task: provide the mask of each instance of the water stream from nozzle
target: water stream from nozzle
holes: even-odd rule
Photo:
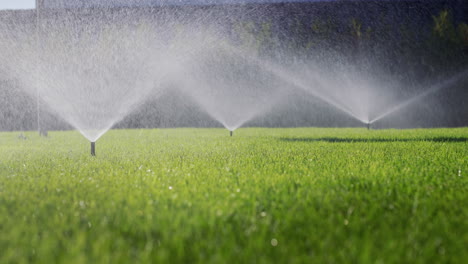
[[[468,71],[467,69],[443,81],[438,83],[427,89],[421,93],[414,96],[405,101],[402,102],[389,109],[371,120],[369,123],[373,123],[385,117],[406,107],[411,105],[416,102],[429,95],[437,92],[440,90],[449,88],[462,81],[466,79],[468,75]]]

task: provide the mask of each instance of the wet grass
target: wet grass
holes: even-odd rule
[[[97,158],[89,156],[89,142],[76,132],[51,132],[49,138],[40,138],[34,133],[26,133],[27,139],[18,138],[19,133],[0,133],[0,263],[256,263],[463,263],[467,258],[468,220],[468,128],[455,129],[397,130],[368,131],[364,129],[240,129],[231,138],[228,131],[219,129],[129,130],[111,131],[97,142]]]

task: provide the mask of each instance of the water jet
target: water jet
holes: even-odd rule
[[[466,76],[468,76],[468,70],[466,69],[463,71],[458,73],[443,81],[439,82],[422,92],[418,94],[413,96],[406,100],[390,108],[386,111],[371,120],[370,123],[372,123],[384,118],[395,112],[399,111],[415,103],[429,95],[437,92],[440,90],[449,88],[454,86],[460,82],[466,79]]]
[[[172,70],[174,47],[167,45],[167,38],[159,37],[171,29],[157,25],[149,18],[140,18],[138,28],[133,27],[129,22],[135,18],[132,12],[118,11],[115,17],[109,20],[104,13],[85,20],[79,12],[70,11],[62,16],[38,20],[35,28],[20,24],[14,30],[0,24],[0,32],[2,36],[0,43],[1,57],[2,61],[8,61],[7,65],[1,65],[1,72],[10,78],[19,80],[24,91],[37,100],[38,125],[39,135],[47,136],[42,115],[45,109],[55,114],[76,129],[91,142],[95,142],[115,124],[146,102],[149,97],[157,97],[164,88],[158,82]],[[183,54],[180,47],[176,54]]]
[[[177,78],[177,84],[182,92],[192,97],[202,108],[205,112],[220,123],[233,135],[233,131],[259,116],[269,111],[283,98],[286,91],[284,81],[273,72],[264,69],[263,65],[249,49],[238,50],[235,46],[225,43],[210,48],[202,47],[198,49],[196,54],[191,57],[180,70],[179,74],[183,73],[185,78]]]

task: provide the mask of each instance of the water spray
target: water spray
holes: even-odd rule
[[[230,135],[232,138],[233,135],[233,131],[230,131]]]
[[[96,156],[95,149],[95,142],[91,142],[91,156]]]
[[[468,69],[461,72],[444,81],[438,83],[434,85],[430,88],[419,94],[399,104],[398,104],[379,115],[369,122],[372,123],[381,119],[408,106],[420,100],[428,95],[432,94],[448,87],[451,87],[463,80],[468,76]]]

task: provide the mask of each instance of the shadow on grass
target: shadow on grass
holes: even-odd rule
[[[372,142],[421,142],[425,141],[430,142],[447,142],[451,143],[456,142],[468,142],[468,137],[444,137],[422,138],[344,138],[332,137],[310,138],[282,138],[278,139],[282,141],[293,142],[320,142],[343,143],[349,143]]]

